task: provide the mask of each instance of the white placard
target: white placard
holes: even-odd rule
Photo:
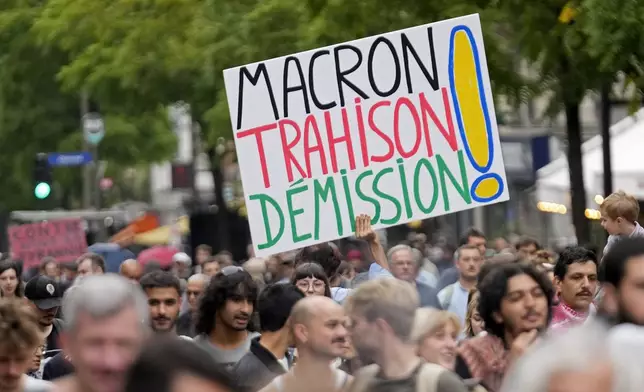
[[[470,15],[225,70],[224,77],[252,237],[256,255],[264,256],[352,235],[356,214],[369,214],[375,227],[381,228],[503,201],[509,198],[480,24],[478,15]]]

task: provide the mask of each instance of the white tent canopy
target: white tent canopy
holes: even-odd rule
[[[640,109],[637,113],[618,122],[611,127],[611,158],[613,177],[613,188],[632,194],[639,199],[644,199],[644,109]],[[559,203],[570,206],[569,190],[570,186],[568,164],[566,156],[562,156],[537,171],[537,180],[536,187],[538,200]],[[602,140],[601,135],[597,135],[582,144],[583,175],[588,198],[587,207],[596,209],[596,205],[592,201],[595,195],[603,195],[603,171]]]

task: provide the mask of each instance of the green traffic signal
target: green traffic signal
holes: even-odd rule
[[[51,192],[51,188],[50,184],[43,182],[37,184],[34,190],[34,194],[36,198],[40,199],[44,199],[48,197],[49,196]]]

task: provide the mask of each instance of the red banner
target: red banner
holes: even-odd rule
[[[87,243],[81,219],[65,219],[59,220],[12,226],[8,228],[10,247],[12,258],[24,261],[24,267],[28,268],[39,265],[43,258],[47,256],[54,257],[58,263],[72,261],[87,251]]]

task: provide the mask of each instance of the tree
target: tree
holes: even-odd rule
[[[80,113],[78,91],[63,90],[56,76],[68,61],[68,53],[54,46],[40,46],[31,30],[42,9],[41,2],[33,1],[7,0],[0,7],[0,73],[2,82],[0,86],[0,169],[4,174],[0,179],[0,185],[5,191],[0,199],[5,209],[26,209],[43,207],[35,204],[31,187],[31,168],[36,152],[77,151],[81,149]],[[99,149],[101,157],[109,162],[112,167],[145,161],[149,162],[162,159],[173,152],[173,136],[168,131],[167,121],[158,110],[148,112],[142,116],[124,116],[117,112],[104,111],[108,133]],[[78,200],[81,180],[79,168],[55,169],[55,179],[61,191],[56,194],[68,200]]]
[[[644,85],[644,31],[641,27],[644,23],[644,3],[638,0],[618,0],[614,2],[604,2],[600,0],[585,0],[581,5],[578,19],[581,26],[580,27],[588,37],[587,49],[590,54],[601,59],[599,65],[603,71],[610,73],[623,72],[627,77],[627,86],[636,86],[633,102],[637,107],[641,106],[643,94],[642,89]]]
[[[546,2],[527,2],[519,0],[493,1],[487,6],[492,10],[496,10],[502,14],[501,27],[508,32],[503,38],[511,47],[516,48],[519,57],[529,63],[532,71],[532,84],[537,87],[533,94],[549,94],[550,103],[545,115],[551,117],[563,112],[566,118],[567,142],[567,150],[572,208],[572,217],[578,242],[583,243],[589,242],[590,236],[589,224],[585,214],[587,200],[583,174],[581,144],[581,126],[579,108],[581,101],[589,91],[596,91],[608,80],[612,80],[612,75],[603,71],[600,67],[602,57],[588,50],[589,35],[579,23],[570,24],[561,22],[558,18],[568,2],[563,0]]]

